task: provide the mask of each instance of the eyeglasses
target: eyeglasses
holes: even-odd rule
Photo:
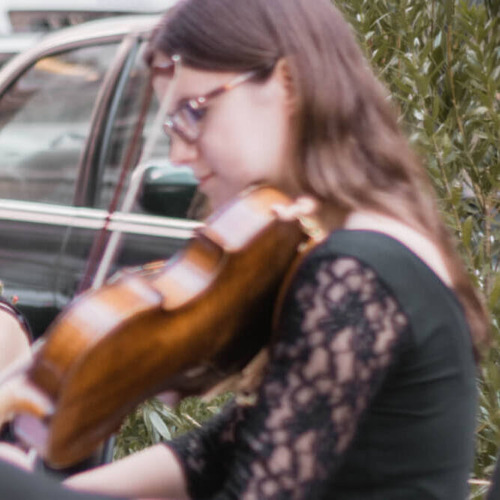
[[[163,127],[164,133],[170,136],[173,131],[186,142],[192,144],[198,140],[201,134],[201,122],[207,111],[207,103],[217,97],[250,80],[258,74],[257,69],[237,76],[225,84],[200,97],[192,98],[184,102],[171,114],[167,114]]]

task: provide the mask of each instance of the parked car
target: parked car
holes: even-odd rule
[[[70,2],[66,0],[0,0],[0,34],[8,34],[18,32],[49,31],[82,23],[86,21],[119,15],[160,13],[169,7],[176,0],[143,0],[139,2],[132,0],[74,0]]]
[[[122,203],[131,178],[130,168],[122,175],[123,167],[136,126],[148,81],[148,74],[142,55],[147,39],[159,16],[139,16],[94,21],[58,31],[41,39],[36,45],[10,60],[0,71],[0,275],[7,297],[18,296],[18,308],[25,314],[36,336],[41,334],[59,311],[80,291],[91,283],[96,274],[96,263],[100,261],[111,233],[121,233],[119,251],[106,276],[125,266],[137,266],[149,261],[166,259],[183,246],[199,223],[188,215],[196,189],[196,181],[189,168],[174,168],[167,163],[169,141],[162,135],[144,164],[137,167],[144,171],[142,194],[129,210],[124,210]],[[158,105],[153,96],[141,136],[142,143],[152,134]],[[117,205],[117,209],[109,216],[110,205]]]

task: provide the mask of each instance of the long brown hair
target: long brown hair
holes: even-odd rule
[[[345,210],[372,209],[402,220],[434,241],[444,254],[455,290],[464,308],[477,352],[489,337],[489,323],[487,313],[479,295],[472,285],[461,260],[456,252],[454,241],[439,215],[434,194],[424,168],[411,150],[399,126],[386,91],[374,75],[356,42],[350,27],[336,8],[327,0],[181,0],[161,21],[152,38],[148,52],[150,61],[156,49],[168,55],[179,54],[186,65],[202,70],[221,71],[242,71],[272,67],[280,58],[286,58],[298,97],[298,131],[296,176],[304,191],[329,204]]]

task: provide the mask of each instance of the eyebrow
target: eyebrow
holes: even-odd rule
[[[153,64],[150,66],[150,70],[154,76],[160,75],[171,76],[173,77],[174,71],[175,66],[173,62],[168,62],[164,63],[157,63]]]

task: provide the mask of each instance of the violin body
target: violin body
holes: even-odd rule
[[[176,390],[185,393],[201,393],[246,364],[270,339],[275,302],[286,273],[297,256],[299,247],[307,238],[298,220],[283,220],[275,214],[274,206],[291,206],[292,200],[272,188],[262,187],[245,193],[208,219],[183,250],[150,272],[122,274],[99,289],[81,294],[51,325],[24,376],[31,390],[35,387],[42,395],[43,404],[33,409],[33,399],[18,404],[21,413],[28,412],[41,422],[46,430],[43,439],[37,444],[39,452],[52,467],[67,467],[84,459],[119,427],[124,417],[145,399],[165,390]]]

